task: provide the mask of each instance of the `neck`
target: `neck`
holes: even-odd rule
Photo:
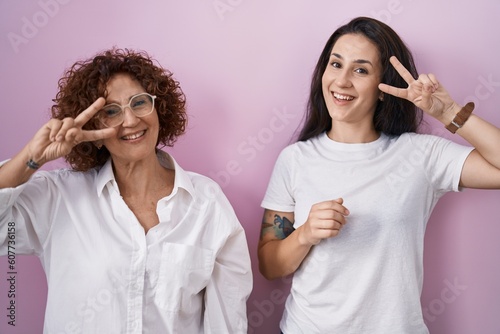
[[[122,196],[124,197],[139,197],[146,198],[151,193],[173,186],[173,172],[161,166],[156,156],[152,156],[153,158],[141,161],[130,163],[122,163],[113,161],[114,174]]]
[[[332,123],[332,128],[327,134],[329,138],[337,142],[346,143],[367,143],[372,142],[376,140],[380,137],[380,133],[375,130],[373,123],[367,124],[368,125],[350,124],[344,123],[340,124],[335,122]]]

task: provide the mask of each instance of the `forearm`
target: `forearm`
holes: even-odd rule
[[[500,129],[476,115],[472,114],[460,129],[455,132],[469,142],[481,155],[487,161],[496,168],[500,169]],[[450,123],[461,108],[460,106],[455,106],[450,112],[446,113],[440,121],[446,125]]]
[[[298,268],[311,249],[312,245],[309,245],[303,242],[300,237],[302,230],[302,226],[291,233],[287,238],[280,240],[270,240],[266,242],[261,241],[258,252],[259,262],[259,270],[264,277],[270,280],[287,276],[295,272]]]
[[[24,148],[10,160],[2,166],[0,168],[0,188],[16,187],[26,182],[33,175],[36,170],[27,166],[27,162],[31,159],[28,148],[27,146]]]
[[[462,128],[457,131],[457,133],[471,144],[481,155],[487,161],[496,168],[500,169],[500,129],[477,116],[472,115]]]

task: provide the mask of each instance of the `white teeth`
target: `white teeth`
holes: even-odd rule
[[[337,94],[339,93],[335,93],[333,94],[335,98],[341,100],[350,101],[354,99],[354,97],[345,95]]]
[[[133,140],[138,138],[144,135],[145,131],[141,131],[141,132],[127,136],[122,137],[123,139],[128,140]]]

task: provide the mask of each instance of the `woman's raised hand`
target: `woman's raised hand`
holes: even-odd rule
[[[41,165],[49,161],[65,156],[71,151],[73,147],[82,142],[90,142],[105,139],[116,135],[116,128],[106,128],[95,130],[83,130],[82,127],[105,105],[105,99],[100,97],[86,109],[75,118],[66,118],[62,120],[56,119],[52,119],[42,126],[37,132],[28,145],[29,150],[32,160]]]
[[[383,83],[379,84],[379,88],[382,92],[411,101],[419,108],[433,117],[441,120],[445,114],[455,109],[460,109],[453,99],[452,99],[447,91],[440,84],[433,74],[421,74],[418,79],[413,78],[412,74],[403,66],[397,58],[393,56],[390,59],[391,64],[406,82],[409,86],[406,88],[399,88]]]

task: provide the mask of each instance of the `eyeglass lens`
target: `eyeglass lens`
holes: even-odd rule
[[[123,116],[124,108],[129,107],[134,114],[139,117],[144,116],[150,113],[153,109],[154,105],[152,96],[146,93],[133,96],[127,106],[121,106],[117,104],[111,104],[104,106],[98,114],[99,119],[105,126],[112,127],[121,124],[123,120]]]

